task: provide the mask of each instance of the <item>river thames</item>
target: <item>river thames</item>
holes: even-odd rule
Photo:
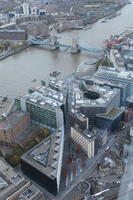
[[[90,57],[86,54],[70,54],[69,52],[57,51],[50,51],[37,48],[29,48],[20,53],[7,58],[4,60],[0,61],[0,95],[7,96],[11,98],[21,95],[27,92],[27,89],[33,86],[40,84],[40,80],[43,79],[47,80],[50,73],[56,70],[60,71],[61,73],[60,77],[65,77],[76,70],[77,65],[81,63],[84,60],[86,60]],[[82,44],[84,44],[90,47],[98,48],[102,48],[104,40],[108,38],[112,33],[119,33],[123,31],[129,27],[133,26],[133,0],[132,3],[125,6],[121,11],[121,15],[114,18],[110,20],[106,23],[101,23],[101,20],[92,25],[92,28],[88,30],[81,30],[76,33],[77,36]],[[70,38],[75,35],[75,31],[70,31],[68,32],[61,33],[63,39],[59,39],[64,42],[62,43],[70,44],[71,40]],[[38,80],[36,82],[32,82],[33,78]]]

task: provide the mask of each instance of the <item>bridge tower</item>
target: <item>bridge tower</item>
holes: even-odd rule
[[[56,36],[57,32],[55,30],[53,26],[50,33],[51,38],[50,43],[50,44],[53,48],[54,49],[59,49],[60,45],[58,41],[58,37]]]
[[[72,37],[72,42],[71,53],[79,53],[80,51],[80,49],[79,44],[77,39],[73,38]]]

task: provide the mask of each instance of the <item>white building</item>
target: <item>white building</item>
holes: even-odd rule
[[[133,137],[133,127],[130,127],[130,136]]]
[[[39,9],[36,7],[32,7],[31,10],[31,15],[38,15],[39,13]]]
[[[30,15],[30,11],[29,4],[25,3],[22,4],[23,14],[26,16]]]
[[[80,145],[83,151],[87,154],[88,158],[90,158],[90,159],[94,157],[95,153],[95,138],[96,140],[95,136],[86,132],[81,130],[80,128],[75,126],[76,127],[71,127],[71,137],[74,142]]]

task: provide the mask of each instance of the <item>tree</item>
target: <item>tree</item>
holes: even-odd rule
[[[104,66],[113,67],[113,63],[106,57],[102,57],[104,58],[99,59],[96,64],[97,70],[99,66]]]
[[[49,129],[47,128],[43,128],[41,131],[41,132],[40,136],[44,138],[48,137],[50,134],[51,133]]]
[[[15,144],[13,147],[13,155],[16,155],[20,157],[24,152],[24,150],[19,144]]]
[[[124,121],[120,121],[119,124],[119,128],[121,129],[125,124],[125,122]]]
[[[16,155],[14,155],[10,157],[9,162],[12,166],[14,166],[18,165],[20,161],[20,157]]]
[[[31,139],[33,140],[30,140],[26,146],[26,150],[28,150],[32,148],[38,144],[38,143],[35,139]]]

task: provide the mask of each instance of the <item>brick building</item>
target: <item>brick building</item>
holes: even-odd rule
[[[19,136],[25,128],[29,125],[30,121],[30,117],[28,113],[26,111],[26,113],[21,111],[17,111],[11,114],[0,122],[0,143],[4,145],[11,146],[12,146],[14,142],[15,143],[17,136]]]
[[[0,40],[27,40],[27,34],[25,30],[0,30]]]

